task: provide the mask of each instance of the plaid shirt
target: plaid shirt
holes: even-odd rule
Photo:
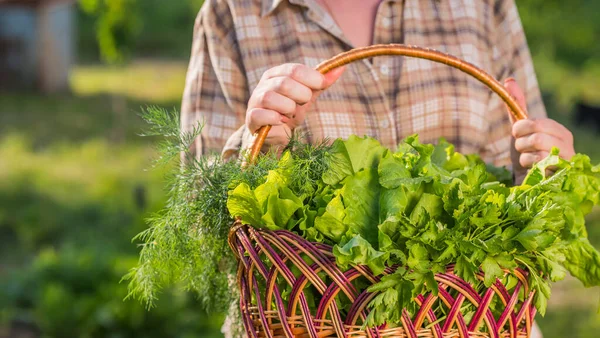
[[[263,72],[272,67],[285,63],[301,63],[313,67],[322,61],[353,47],[327,11],[314,0],[207,0],[198,15],[182,108],[182,128],[187,131],[201,121],[205,123],[202,133],[191,148],[198,156],[213,151],[235,152],[248,146],[252,139],[244,125],[247,103]],[[488,162],[510,166],[511,125],[503,102],[485,86],[462,72],[431,61],[394,56],[386,56],[352,63],[336,83],[322,94],[307,114],[305,122],[297,130],[309,135],[309,142],[325,138],[346,138],[352,134],[373,136],[392,149],[407,135],[418,133],[422,142],[435,142],[440,136],[455,144],[458,151],[479,154]],[[530,117],[542,117],[546,115],[520,19],[513,0],[383,0],[378,7],[372,44],[400,43],[432,48],[454,55],[476,65],[501,80],[512,76],[525,91]]]

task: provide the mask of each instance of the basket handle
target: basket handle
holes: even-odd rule
[[[377,56],[392,55],[406,56],[430,60],[438,63],[442,63],[454,68],[458,69],[472,76],[484,84],[501,97],[508,107],[516,120],[526,119],[527,115],[525,111],[500,83],[490,75],[476,66],[454,56],[431,49],[408,45],[396,44],[381,44],[349,50],[319,64],[316,68],[321,74],[325,74],[334,69],[356,61]],[[249,163],[254,163],[260,151],[271,128],[271,125],[267,125],[260,128],[257,132],[256,138],[250,150]]]

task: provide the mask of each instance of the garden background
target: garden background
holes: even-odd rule
[[[220,315],[209,316],[200,309],[193,296],[180,291],[165,290],[156,308],[148,311],[136,300],[125,300],[127,285],[118,281],[136,263],[138,248],[130,239],[146,227],[145,219],[162,207],[165,200],[163,173],[159,170],[149,170],[154,153],[153,144],[156,140],[138,137],[144,125],[138,115],[142,107],[151,104],[179,110],[192,37],[193,22],[203,0],[80,0],[76,6],[76,64],[69,77],[70,94],[41,94],[34,91],[0,91],[0,337],[219,337]],[[596,0],[518,0],[518,4],[549,114],[572,129],[575,135],[576,149],[590,155],[595,163],[600,163],[600,131],[589,124],[575,125],[578,102],[600,107],[600,2]],[[600,300],[600,289],[585,289],[576,281],[569,279],[554,286],[547,317],[538,319],[545,337],[597,337],[600,330],[600,316],[596,313]],[[596,209],[589,217],[588,227],[592,243],[600,247],[600,210]]]

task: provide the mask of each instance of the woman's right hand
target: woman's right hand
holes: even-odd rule
[[[294,129],[303,123],[306,113],[321,92],[333,84],[342,75],[344,67],[338,68],[324,75],[306,65],[289,63],[274,67],[265,72],[250,98],[246,114],[246,126],[253,134],[261,127],[267,125],[273,125],[265,141],[265,147],[267,148],[287,145]]]

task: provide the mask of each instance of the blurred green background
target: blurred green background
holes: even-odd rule
[[[199,307],[193,296],[180,291],[165,290],[157,307],[149,311],[136,301],[125,300],[127,285],[118,281],[136,263],[138,250],[130,239],[146,227],[144,219],[164,206],[163,173],[159,170],[149,170],[154,153],[153,140],[139,137],[144,124],[137,115],[146,104],[179,109],[189,54],[194,20],[203,0],[81,0],[73,6],[76,60],[68,78],[69,93],[48,94],[33,90],[12,90],[0,92],[0,337],[218,337],[222,316],[207,316]],[[576,126],[577,103],[600,106],[600,2],[596,0],[519,0],[518,4],[550,115],[574,130],[577,151],[589,154],[596,163],[600,163],[600,131],[588,125]],[[600,290],[583,288],[577,281],[570,279],[555,285],[547,317],[538,319],[545,337],[598,337],[600,318],[596,313],[600,298]],[[592,242],[600,247],[600,211],[596,209],[590,216],[588,226]]]

